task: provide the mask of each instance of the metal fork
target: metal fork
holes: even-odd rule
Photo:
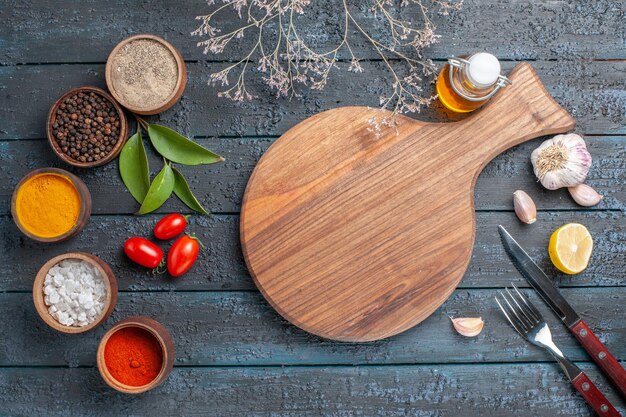
[[[577,390],[599,416],[621,416],[618,412],[584,373],[565,356],[552,340],[550,329],[539,312],[529,300],[521,294],[515,285],[511,284],[514,289],[505,288],[505,292],[499,291],[502,303],[496,295],[495,300],[510,323],[519,334],[533,344],[549,351],[557,361],[568,378]]]

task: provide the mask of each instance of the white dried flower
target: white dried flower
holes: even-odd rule
[[[370,10],[375,16],[382,16],[390,34],[389,40],[380,39],[376,34],[368,33],[358,21],[346,2],[338,2],[339,10],[337,24],[343,28],[343,36],[331,51],[318,52],[310,47],[297,27],[296,15],[303,14],[311,4],[310,0],[209,0],[208,4],[215,7],[211,13],[195,18],[202,23],[191,35],[207,37],[198,43],[205,53],[220,54],[226,49],[232,40],[244,37],[247,32],[254,31],[258,37],[250,42],[251,48],[246,56],[229,67],[210,76],[209,85],[229,86],[228,77],[232,74],[237,77],[237,82],[217,95],[239,101],[252,99],[254,95],[247,93],[245,85],[245,73],[252,67],[263,73],[263,80],[275,92],[277,97],[291,97],[297,94],[298,85],[317,90],[323,89],[327,84],[331,70],[336,68],[341,51],[348,53],[350,61],[348,71],[358,73],[364,71],[350,44],[351,33],[355,31],[365,38],[380,56],[389,73],[392,87],[391,94],[380,96],[380,107],[391,111],[393,119],[398,114],[419,112],[422,106],[430,104],[434,97],[422,97],[422,76],[430,76],[436,72],[436,68],[430,60],[422,58],[421,51],[439,40],[427,3],[444,15],[461,8],[463,0],[450,1],[436,0],[401,0],[400,6],[412,9],[405,12],[412,19],[404,19],[394,15],[397,2],[393,0],[374,0]],[[228,8],[234,9],[242,20],[242,26],[225,33],[215,22],[219,14]],[[394,126],[387,115],[370,121],[372,125],[377,124],[376,132],[380,135],[381,127]],[[401,76],[401,66],[408,66],[408,75]],[[254,60],[258,65],[247,65]]]

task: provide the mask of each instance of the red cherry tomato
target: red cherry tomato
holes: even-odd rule
[[[175,241],[168,253],[167,264],[168,271],[172,276],[177,277],[187,272],[193,265],[198,257],[200,245],[198,239],[185,235]]]
[[[187,225],[187,221],[185,216],[178,214],[170,214],[161,219],[155,226],[154,230],[154,234],[156,238],[163,240],[168,240],[173,238],[181,234],[185,229]]]
[[[130,237],[124,244],[124,251],[131,260],[138,264],[148,268],[157,268],[163,259],[164,255],[161,249],[152,242],[142,237]]]

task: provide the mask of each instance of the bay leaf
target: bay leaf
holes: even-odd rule
[[[150,187],[150,174],[148,161],[145,149],[142,140],[140,131],[129,137],[121,152],[119,158],[119,169],[122,180],[130,193],[140,204],[144,201]]]
[[[210,164],[223,161],[223,157],[205,148],[175,131],[162,125],[152,124],[148,124],[148,134],[151,141],[156,150],[164,157],[171,161],[185,165],[191,165]]]
[[[165,163],[164,166],[154,179],[142,204],[137,214],[147,214],[159,208],[171,195],[175,184],[175,179],[173,171],[169,163]]]
[[[192,192],[185,178],[182,173],[175,168],[172,168],[174,175],[175,179],[174,192],[180,200],[190,208],[200,213],[205,214],[209,214],[203,207],[199,202]]]

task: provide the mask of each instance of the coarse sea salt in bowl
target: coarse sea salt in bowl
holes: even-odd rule
[[[116,304],[118,288],[116,279],[110,267],[98,257],[87,253],[79,252],[72,252],[57,256],[51,259],[42,266],[36,276],[33,287],[33,299],[37,312],[46,324],[58,331],[71,334],[82,333],[90,330],[98,326],[110,316]]]

